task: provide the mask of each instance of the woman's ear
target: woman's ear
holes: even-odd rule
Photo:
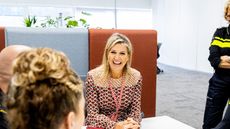
[[[67,123],[67,129],[76,129],[77,123],[76,116],[74,112],[69,112],[67,116],[66,123],[67,121],[66,125]]]

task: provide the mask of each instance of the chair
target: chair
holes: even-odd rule
[[[159,50],[162,44],[163,43],[157,43],[157,59],[160,57]],[[163,72],[164,71],[157,66],[157,74],[159,74]]]
[[[155,30],[130,30],[108,29],[89,29],[89,69],[92,69],[101,64],[101,63],[103,52],[104,46],[105,48],[106,41],[111,34],[115,32],[118,32],[127,35],[131,41],[133,45],[134,49],[132,64],[132,68],[133,67],[140,71],[143,77],[142,98],[141,103],[142,113],[142,117],[153,117],[155,116],[156,104],[156,71],[157,47],[157,34]]]

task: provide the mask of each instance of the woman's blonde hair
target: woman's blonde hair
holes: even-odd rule
[[[128,37],[123,34],[119,33],[115,33],[111,35],[108,39],[106,45],[104,49],[103,58],[101,67],[103,67],[104,71],[103,77],[107,78],[110,72],[110,68],[108,60],[108,55],[111,49],[117,44],[124,44],[126,46],[128,54],[128,61],[123,70],[123,74],[130,74],[130,69],[132,60],[133,48],[131,42]]]
[[[81,97],[83,96],[82,82],[78,75],[76,74],[70,66],[68,58],[61,52],[48,48],[36,48],[29,51],[23,52],[16,58],[13,64],[13,77],[11,83],[11,87],[10,91],[13,96],[8,102],[8,116],[10,124],[11,129],[57,129],[64,120],[68,113],[72,111],[78,114],[80,109],[79,101],[85,98]]]
[[[230,0],[228,0],[225,5],[224,10],[224,17],[226,21],[227,19],[227,17],[228,13],[227,15],[228,11],[228,10],[230,6]]]

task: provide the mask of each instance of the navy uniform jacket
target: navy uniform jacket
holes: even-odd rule
[[[8,122],[6,118],[6,109],[3,104],[4,97],[5,95],[0,88],[0,129],[9,129],[8,124]]]
[[[227,75],[230,79],[230,69],[219,68],[218,66],[219,66],[221,59],[220,61],[220,56],[226,55],[230,56],[230,26],[226,27],[218,28],[215,32],[213,36],[213,37],[209,50],[210,54],[208,60],[209,60],[212,67],[214,68],[216,74],[217,73],[219,75],[223,75],[223,76]]]

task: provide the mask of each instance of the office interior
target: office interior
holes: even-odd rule
[[[164,72],[160,75],[156,75],[156,78],[160,78],[164,74],[168,74],[164,67],[177,68],[194,72],[198,72],[208,76],[204,87],[206,92],[208,83],[209,75],[213,73],[213,69],[208,61],[209,47],[214,33],[217,28],[228,25],[224,18],[224,7],[226,0],[178,0],[134,0],[130,1],[124,0],[49,0],[30,1],[32,0],[0,0],[0,27],[25,27],[23,20],[29,16],[35,16],[41,19],[39,25],[47,18],[56,18],[61,14],[63,18],[69,16],[75,17],[76,19],[83,18],[87,20],[88,28],[99,29],[115,29],[138,30],[155,30],[157,33],[157,43],[161,43],[162,45],[160,49],[160,58],[157,59],[157,63],[163,64]],[[62,20],[61,23],[57,23],[57,26],[51,26],[51,28],[65,28],[66,21]],[[192,123],[185,123],[196,128],[199,126]],[[164,80],[159,79],[157,83],[156,88],[158,87],[159,82]],[[200,95],[205,98],[206,93]],[[204,108],[205,103],[202,104],[201,108]],[[204,98],[201,102],[205,102]],[[156,103],[156,111],[158,109]],[[31,27],[36,29],[36,26]],[[199,119],[202,120],[201,115]],[[81,26],[79,28],[85,28]],[[176,117],[176,113],[175,116],[170,117]]]

